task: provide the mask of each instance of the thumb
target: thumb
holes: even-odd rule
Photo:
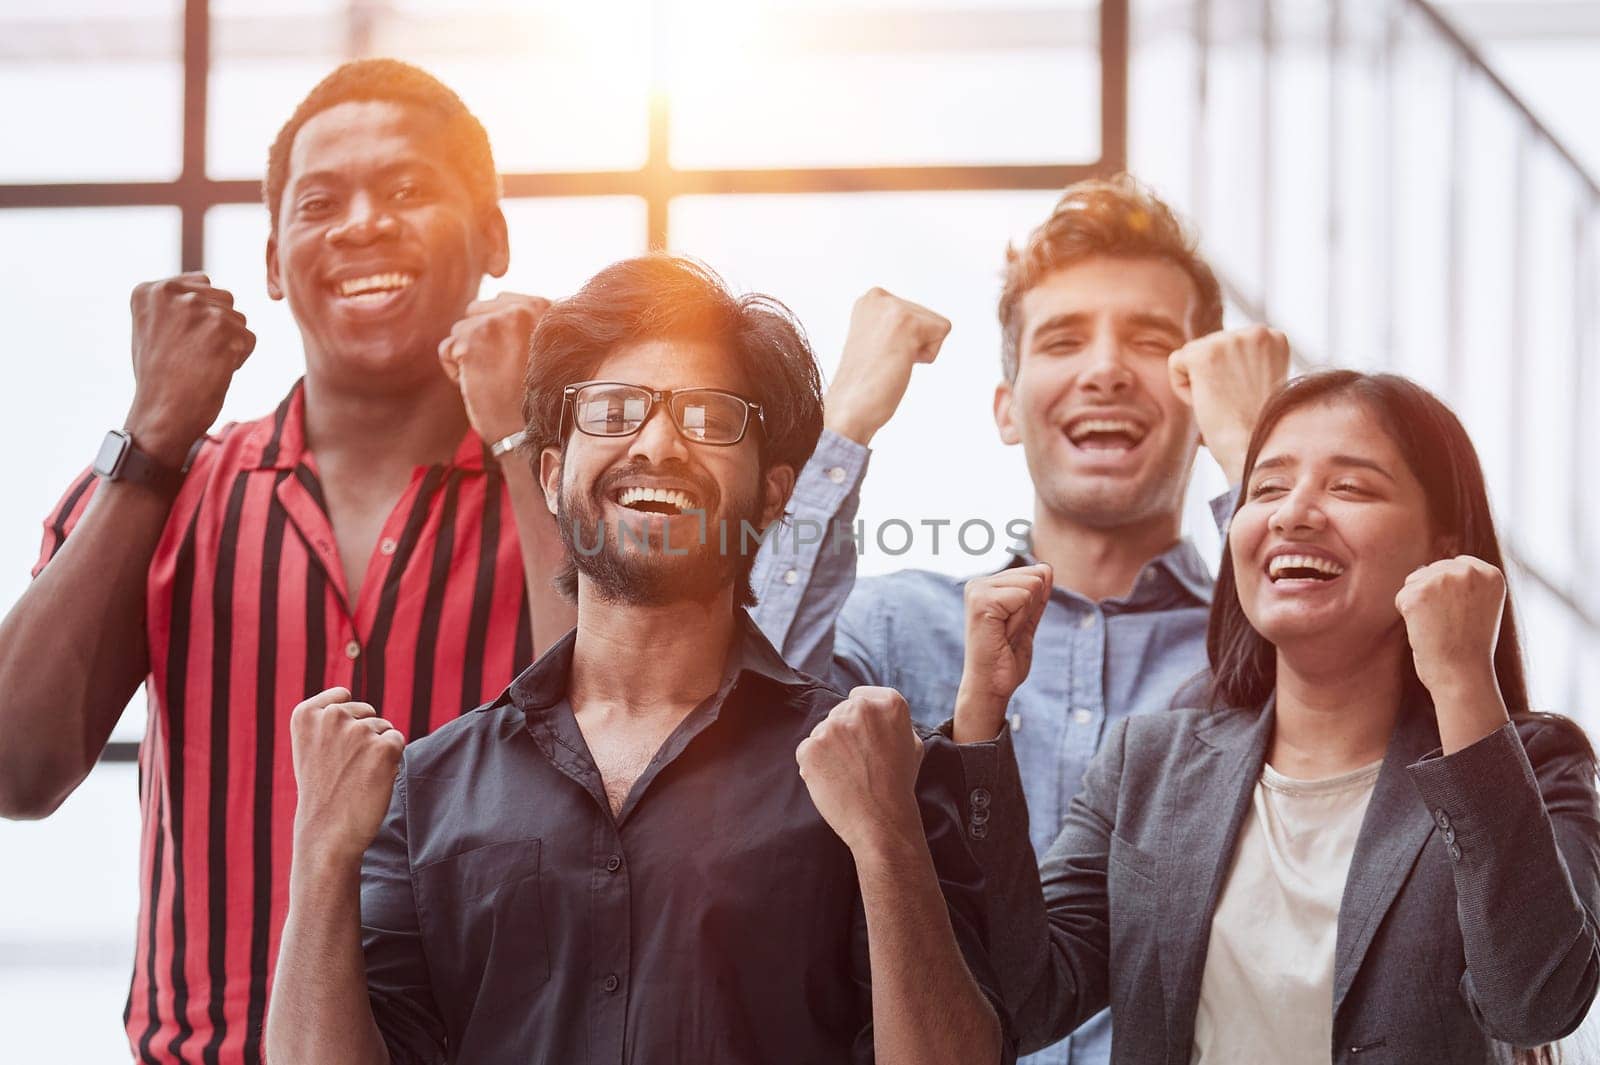
[[[439,343],[437,354],[442,370],[453,383],[457,383],[460,369],[454,348],[456,340],[452,333]]]
[[[1181,349],[1169,358],[1168,363],[1169,382],[1175,394],[1186,404],[1193,406],[1193,391],[1191,375],[1187,357]]]

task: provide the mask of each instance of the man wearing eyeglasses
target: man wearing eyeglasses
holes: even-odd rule
[[[848,700],[786,665],[744,612],[758,539],[723,550],[715,531],[776,521],[822,429],[820,378],[811,352],[786,308],[761,296],[732,297],[708,269],[661,255],[614,264],[545,314],[532,341],[537,375],[524,402],[531,460],[570,552],[563,586],[577,601],[577,627],[494,701],[407,747],[398,729],[339,687],[297,706],[291,726],[299,794],[290,900],[265,1040],[275,1062],[690,1063],[977,1065],[1013,1059],[980,940],[981,881],[959,828],[960,762],[949,740],[917,738],[904,700],[886,689],[857,689]]]

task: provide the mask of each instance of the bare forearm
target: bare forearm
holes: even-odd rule
[[[904,843],[856,857],[868,933],[876,1059],[884,1065],[997,1063],[1000,1059],[1001,1031],[995,1012],[970,973],[960,951],[926,842],[920,834]]]
[[[555,590],[553,579],[565,561],[565,551],[554,518],[549,512],[542,492],[530,468],[521,457],[513,453],[501,463],[517,527],[531,616],[535,656],[541,655],[576,624],[576,608]]]
[[[368,997],[360,935],[360,858],[331,860],[296,853],[291,875],[290,905],[282,936],[265,1030],[266,1060],[283,1065],[316,1065],[321,1062],[343,1065],[388,1065],[389,1057],[373,1017]]]
[[[1433,694],[1443,753],[1449,755],[1465,749],[1504,726],[1510,718],[1491,667],[1480,676],[1456,675],[1451,683]]]
[[[104,482],[66,543],[0,623],[0,817],[42,817],[52,812],[90,771],[125,706],[147,671],[146,592],[150,563],[170,511],[170,500],[143,487]]]

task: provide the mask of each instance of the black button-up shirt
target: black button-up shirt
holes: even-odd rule
[[[598,773],[566,698],[574,638],[570,635],[516,679],[500,698],[407,747],[386,822],[366,856],[362,876],[362,920],[370,1001],[392,1061],[589,1065],[727,1063],[816,1065],[873,1060],[866,928],[852,856],[817,812],[798,774],[794,748],[840,699],[836,692],[788,667],[744,614],[723,685],[671,733],[614,818]],[[982,942],[981,877],[962,836],[962,777],[955,747],[938,736],[930,740],[918,786],[924,820],[959,943],[980,986],[998,1003]]]

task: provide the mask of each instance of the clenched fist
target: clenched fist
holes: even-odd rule
[[[337,860],[359,860],[377,834],[387,810],[405,741],[403,735],[366,703],[351,702],[350,691],[332,687],[295,706],[290,723],[293,763],[298,792],[295,826],[295,850],[299,853]]]
[[[890,420],[904,396],[914,364],[933,362],[951,328],[951,322],[933,311],[875,287],[860,297],[854,305],[839,367],[828,390],[825,403],[825,427],[864,446]]]
[[[924,746],[914,732],[907,702],[896,690],[879,687],[856,687],[796,748],[799,770],[818,812],[853,853],[861,856],[886,843],[923,836],[915,792]]]
[[[1411,572],[1394,602],[1404,621],[1417,675],[1438,703],[1449,703],[1464,690],[1495,686],[1494,658],[1506,596],[1505,580],[1501,570],[1477,558],[1463,555],[1433,563]],[[1449,711],[1440,705],[1441,716]]]
[[[139,448],[167,466],[180,467],[194,442],[209,429],[219,414],[233,375],[253,350],[256,342],[243,314],[234,309],[231,293],[213,286],[206,274],[195,272],[135,286],[130,301],[132,316],[132,359],[135,378],[135,394],[126,423]]]
[[[1008,702],[1030,671],[1035,631],[1048,603],[1053,581],[1052,568],[1044,562],[1005,570],[967,582],[965,590],[965,648],[963,673],[957,695],[953,738],[959,743],[986,742],[996,736],[1004,724]]]
[[[1169,378],[1176,394],[1192,407],[1203,442],[1226,474],[1229,484],[1241,483],[1245,454],[1258,416],[1267,398],[1285,382],[1290,360],[1290,346],[1284,334],[1259,324],[1238,329],[1216,332],[1193,340],[1169,357]]]
[[[493,299],[474,301],[437,349],[442,368],[460,390],[473,429],[490,444],[523,428],[522,400],[533,331],[551,303],[546,299],[514,293],[503,293]]]

